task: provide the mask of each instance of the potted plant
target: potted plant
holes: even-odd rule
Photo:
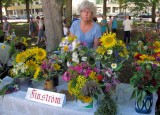
[[[44,49],[36,47],[32,47],[34,48],[27,49],[23,51],[18,53],[13,60],[13,65],[12,63],[13,67],[10,71],[11,76],[13,76],[14,77],[16,82],[18,83],[22,81],[22,83],[20,84],[18,85],[21,86],[21,85],[22,84],[22,87],[24,83],[28,86],[28,82],[26,84],[26,80],[27,81],[29,81],[32,77],[33,79],[34,73],[35,75],[36,70],[39,66],[44,58],[46,58],[46,51]],[[23,91],[24,90],[28,89],[25,87],[24,89],[21,87]],[[24,82],[23,84],[23,80]]]
[[[135,98],[137,100],[136,105],[136,111],[140,113],[150,113],[151,111],[152,102],[153,97],[152,93],[156,92],[160,86],[160,72],[159,74],[160,68],[159,64],[160,60],[160,42],[158,41],[152,42],[148,42],[148,44],[143,44],[143,42],[139,41],[138,44],[138,51],[140,52],[136,52],[134,56],[134,63],[135,71],[133,76],[130,80],[130,83],[133,87],[133,91],[131,97],[131,99]],[[144,106],[141,104],[148,104]],[[141,106],[137,105],[140,104],[143,106]],[[144,107],[147,106],[146,108]]]

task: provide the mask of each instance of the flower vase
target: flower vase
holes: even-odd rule
[[[55,88],[53,80],[47,79],[46,79],[44,83],[44,90],[52,91],[56,91]]]
[[[98,101],[96,100],[94,100],[89,103],[85,103],[79,100],[77,100],[78,106],[83,108],[88,109],[96,108],[97,106]]]
[[[53,78],[54,86],[58,86],[59,84],[59,77],[58,76]]]
[[[136,101],[135,105],[135,109],[137,113],[141,113],[148,114],[151,112],[153,103],[153,94],[149,94],[147,95],[146,95],[144,99],[141,101]]]
[[[31,78],[29,77],[25,77],[21,78],[15,78],[14,80],[15,82],[18,86],[21,91],[27,91],[28,87],[29,87],[30,81]]]

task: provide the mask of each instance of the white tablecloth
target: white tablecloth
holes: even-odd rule
[[[62,108],[58,107],[56,107],[40,103],[28,100],[25,99],[26,92],[20,91],[14,93],[5,95],[3,99],[2,95],[0,98],[0,115],[94,115],[94,111],[95,113],[96,109],[88,109],[80,108],[76,102],[67,101],[67,103]],[[127,91],[130,86],[131,85],[122,83],[118,85],[116,89],[116,93],[113,96],[113,98],[116,102],[118,106],[118,115],[143,115],[138,113],[137,113],[134,108],[135,106],[134,107],[135,100],[130,100],[131,92],[132,90]],[[147,115],[155,115],[155,104],[157,99],[157,95],[155,94],[154,93],[154,98],[152,112],[149,114]],[[65,89],[67,89],[66,83],[65,83],[61,81],[59,87],[58,85],[58,90]],[[42,87],[44,86],[36,84],[38,85],[33,85],[35,86],[39,86],[35,88],[38,88],[42,89]]]

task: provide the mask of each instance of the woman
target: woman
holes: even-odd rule
[[[30,18],[29,27],[29,36],[30,34],[32,39],[33,37],[34,39],[36,30],[36,25],[32,17]]]
[[[114,15],[112,22],[112,32],[115,33],[116,33],[117,25],[116,15],[115,17]]]
[[[104,16],[103,14],[102,19],[100,25],[101,23],[101,29],[103,34],[106,33],[107,27],[107,22],[105,14]]]
[[[3,31],[7,37],[9,35],[10,27],[10,25],[8,21],[7,22],[7,17],[4,17],[3,27]]]
[[[92,18],[95,16],[96,10],[96,8],[93,3],[92,3],[88,1],[83,1],[80,5],[78,9],[78,10],[80,14],[81,20],[74,21],[71,26],[70,31],[70,35],[68,36],[73,37],[77,37],[79,41],[84,43],[88,46],[86,47],[93,48],[97,48],[99,44],[99,39],[101,36],[102,35],[100,26],[96,23],[93,20],[92,22]]]

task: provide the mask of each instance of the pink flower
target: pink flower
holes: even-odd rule
[[[68,81],[70,81],[71,77],[70,78],[70,73],[69,72],[65,72],[62,76],[63,80],[67,82]]]
[[[85,69],[83,71],[83,75],[87,77],[89,76],[92,71],[93,70],[89,70]]]
[[[112,84],[108,83],[107,82],[105,89],[106,92],[109,92],[111,90],[112,86]]]

